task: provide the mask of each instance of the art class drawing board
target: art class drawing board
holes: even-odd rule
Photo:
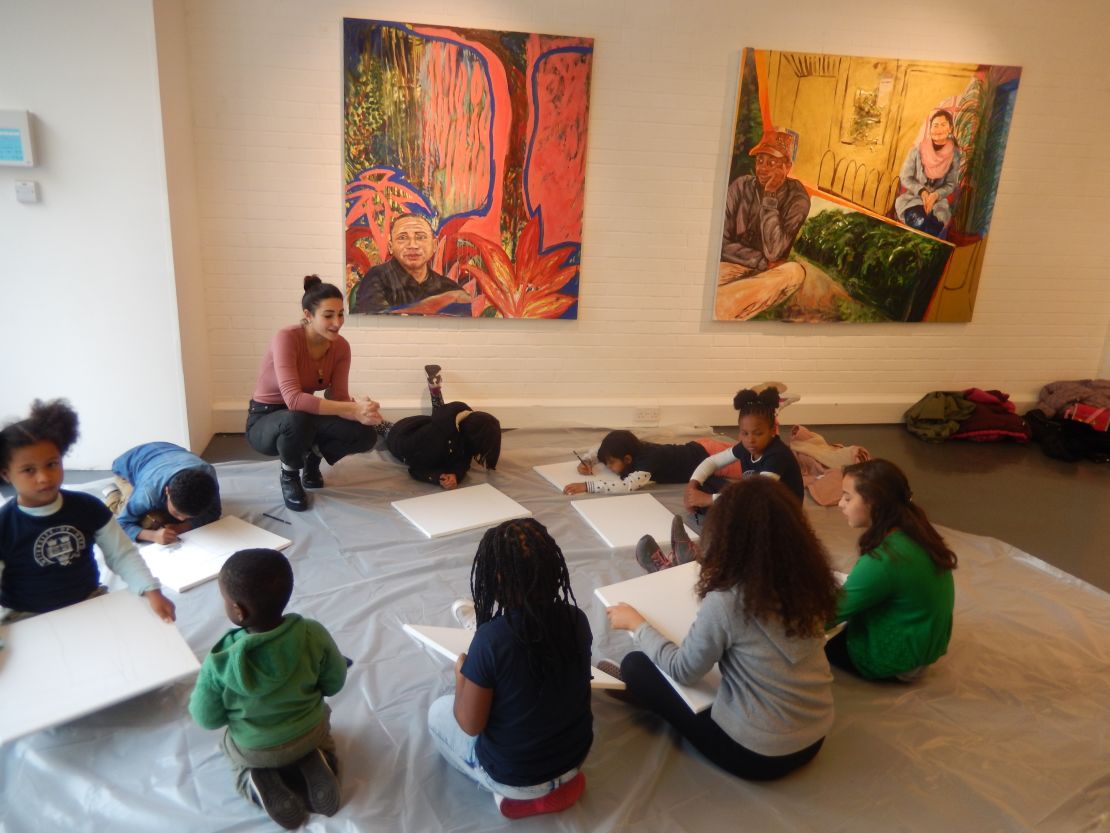
[[[0,744],[78,718],[196,673],[199,663],[175,625],[160,621],[144,599],[128,591],[117,591],[9,625],[0,626],[0,638],[4,643],[0,661]]]
[[[416,640],[453,663],[457,660],[459,655],[467,651],[475,632],[461,628],[443,627],[405,624],[402,629]],[[625,683],[591,665],[591,687],[595,689],[607,689],[620,690],[625,688]]]
[[[284,549],[290,545],[291,541],[235,516],[224,516],[213,523],[182,533],[177,544],[169,545],[149,544],[140,548],[140,552],[151,571],[165,587],[180,593],[216,577],[226,560],[237,550],[255,548]]]
[[[651,534],[662,547],[669,548],[670,532],[674,514],[651,495],[642,493],[601,498],[583,498],[573,501],[573,507],[611,548],[624,547],[633,547],[644,534]],[[688,536],[694,541],[700,536],[686,526]]]
[[[620,482],[620,478],[601,463],[594,463],[592,475],[583,475],[577,471],[578,461],[566,461],[557,463],[536,466],[532,469],[550,483],[561,493],[567,485],[574,483],[595,481]]]
[[[675,644],[680,644],[694,622],[700,603],[694,591],[701,568],[695,561],[596,589],[594,594],[608,607],[624,602],[635,607],[656,630]],[[695,713],[703,711],[712,705],[721,681],[720,673],[716,665],[709,673],[694,685],[681,685],[663,673],[675,690]]]
[[[487,483],[392,502],[392,506],[429,538],[436,538],[459,532],[494,526],[507,520],[532,516],[532,512]]]

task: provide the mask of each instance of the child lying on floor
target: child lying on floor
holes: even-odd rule
[[[595,463],[599,462],[620,477],[620,481],[596,480],[568,484],[564,489],[565,494],[612,492],[629,492],[644,488],[654,483],[687,483],[700,464],[712,455],[730,448],[728,443],[706,438],[681,444],[660,444],[643,441],[627,430],[615,430],[606,435],[595,454],[584,455],[577,471],[585,475],[591,474]],[[737,465],[718,471],[719,476],[735,479],[740,477],[740,469]]]

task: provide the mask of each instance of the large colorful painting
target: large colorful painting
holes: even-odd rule
[[[871,58],[744,49],[714,308],[715,320],[844,321],[970,321],[1020,75],[1017,67]]]
[[[344,19],[345,214],[347,287],[350,310],[355,313],[440,315],[517,318],[576,318],[577,310],[592,47],[592,39],[368,20]]]

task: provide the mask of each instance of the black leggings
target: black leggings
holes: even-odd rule
[[[374,428],[342,417],[312,414],[283,408],[265,413],[253,412],[257,406],[252,403],[252,412],[248,413],[246,432],[247,441],[253,449],[268,456],[278,456],[287,467],[301,469],[305,455],[315,445],[328,463],[333,465],[347,455],[369,451],[375,445],[377,434]]]
[[[650,659],[643,652],[635,651],[625,656],[621,664],[621,672],[633,701],[659,714],[702,754],[717,766],[735,776],[750,780],[773,780],[784,776],[807,763],[815,756],[823,744],[824,738],[797,752],[781,756],[766,756],[748,749],[735,741],[714,722],[709,710],[694,714]]]
[[[826,642],[825,649],[826,656],[830,664],[836,667],[849,672],[854,675],[872,682],[886,682],[898,684],[905,682],[896,676],[880,677],[869,677],[862,673],[852,660],[847,647],[846,628]]]
[[[863,676],[852,660],[847,648],[846,629],[842,629],[840,632],[826,642],[825,649],[826,656],[830,664],[836,667],[849,672],[857,676]]]

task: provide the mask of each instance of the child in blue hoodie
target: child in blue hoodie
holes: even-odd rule
[[[263,808],[275,822],[290,830],[304,824],[309,810],[331,816],[338,810],[340,798],[334,742],[330,734],[330,711],[323,698],[338,693],[346,679],[346,663],[329,633],[320,623],[284,611],[293,590],[293,574],[289,562],[281,553],[266,548],[237,551],[222,567],[218,580],[228,617],[238,626],[224,635],[204,661],[188,707],[197,724],[208,730],[226,726],[222,744],[235,772],[238,791]],[[304,783],[304,797],[294,789]]]

